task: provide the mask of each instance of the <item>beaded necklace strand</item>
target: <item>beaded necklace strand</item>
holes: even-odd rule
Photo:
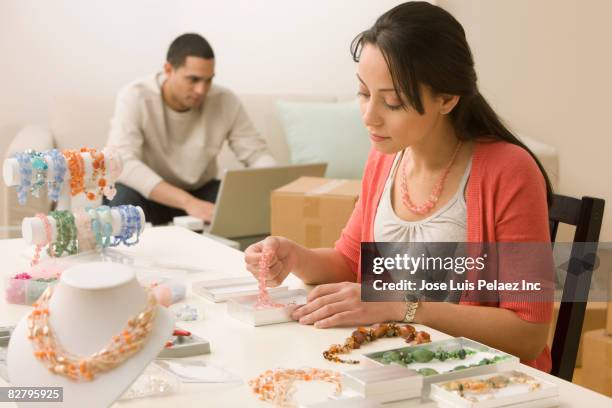
[[[407,175],[407,161],[405,159],[402,167],[400,188],[401,186],[402,200],[403,204],[412,212],[420,215],[424,215],[430,212],[434,208],[440,197],[443,186],[447,178],[451,168],[462,145],[462,141],[459,141],[455,150],[441,177],[434,187],[427,201],[420,205],[415,205],[412,201],[408,190]]]
[[[335,385],[335,395],[339,395],[342,391],[341,374],[333,371],[315,368],[307,368],[305,369],[284,369],[268,370],[264,372],[257,377],[249,381],[249,385],[254,393],[258,396],[260,400],[273,403],[275,407],[295,407],[296,405],[292,396],[295,391],[294,385],[295,381],[321,381],[328,382]]]
[[[331,345],[327,350],[323,352],[323,357],[327,360],[332,362],[348,364],[359,364],[360,360],[344,360],[337,355],[350,353],[354,349],[358,349],[364,344],[385,337],[401,337],[405,339],[406,343],[413,343],[418,344],[427,343],[431,341],[429,333],[422,331],[417,331],[412,325],[400,325],[396,323],[382,323],[374,325],[370,328],[362,327],[358,327],[346,340],[344,345],[336,344]]]
[[[264,248],[260,259],[259,264],[258,284],[259,292],[255,306],[255,309],[278,308],[286,306],[285,304],[274,302],[270,296],[267,289],[266,284],[266,278],[269,274],[270,268],[270,262],[272,255],[270,251]]]
[[[48,287],[37,302],[33,304],[34,308],[28,317],[28,338],[31,342],[34,350],[34,356],[46,366],[51,373],[63,376],[75,382],[84,381],[92,381],[98,375],[111,370],[122,364],[132,356],[142,349],[150,335],[156,315],[156,300],[151,290],[147,290],[147,301],[146,306],[142,312],[136,316],[129,319],[125,328],[110,340],[106,347],[88,356],[78,356],[64,349],[58,340],[49,322],[49,301],[53,293],[53,287]]]

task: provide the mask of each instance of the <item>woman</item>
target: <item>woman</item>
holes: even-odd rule
[[[308,303],[293,314],[299,322],[321,328],[370,324],[386,321],[413,321],[455,336],[465,336],[516,355],[524,362],[545,371],[550,371],[551,361],[546,341],[552,314],[552,303],[502,302],[493,305],[434,302],[361,302],[359,259],[361,242],[375,241],[414,242],[549,242],[547,198],[551,197],[551,187],[545,172],[535,156],[504,126],[479,92],[471,53],[462,26],[449,13],[426,2],[409,2],[395,7],[380,17],[373,26],[356,37],[350,49],[358,65],[357,74],[362,119],[370,134],[373,146],[364,171],[360,200],[334,249],[307,249],[283,237],[272,237],[251,246],[245,252],[247,267],[256,277],[263,248],[272,253],[267,285],[277,286],[292,272],[306,283],[319,285],[309,294]]]

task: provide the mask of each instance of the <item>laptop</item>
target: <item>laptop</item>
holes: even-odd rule
[[[293,181],[303,176],[316,177],[323,177],[327,167],[327,163],[315,163],[313,164],[305,164],[233,170],[226,170],[221,183],[215,206],[215,211],[211,223],[205,227],[205,232],[218,236],[228,238],[248,237],[269,234],[270,230],[270,197],[272,191]]]

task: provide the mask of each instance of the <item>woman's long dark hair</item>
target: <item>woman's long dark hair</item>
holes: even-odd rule
[[[473,58],[462,26],[452,15],[443,9],[426,2],[408,2],[399,5],[380,16],[371,28],[359,34],[351,43],[351,52],[354,60],[358,63],[364,44],[372,44],[379,48],[387,62],[395,88],[405,95],[409,104],[421,114],[425,113],[419,89],[420,84],[428,85],[435,94],[447,94],[460,96],[459,102],[452,111],[450,115],[453,125],[458,137],[463,140],[470,140],[484,137],[502,140],[521,147],[527,151],[535,160],[543,175],[546,183],[548,204],[552,203],[552,188],[547,174],[538,158],[505,126],[485,99],[478,90]],[[403,108],[407,107],[404,98],[399,98],[402,102]]]

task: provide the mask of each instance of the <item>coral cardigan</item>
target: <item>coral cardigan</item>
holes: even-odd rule
[[[518,146],[506,142],[481,140],[475,143],[472,159],[472,165],[466,193],[467,217],[467,242],[550,242],[545,181],[536,163],[527,151]],[[335,249],[344,256],[356,276],[356,281],[361,282],[360,259],[360,242],[373,242],[374,219],[381,195],[392,166],[394,155],[383,154],[373,149],[370,153],[364,171],[361,194],[352,215],[335,245]],[[506,302],[502,301],[495,304],[486,304],[512,310],[523,320],[536,323],[548,323],[552,321],[553,302]],[[552,365],[550,351],[547,345],[536,360],[522,362],[549,373]],[[461,304],[478,304],[462,301]]]

